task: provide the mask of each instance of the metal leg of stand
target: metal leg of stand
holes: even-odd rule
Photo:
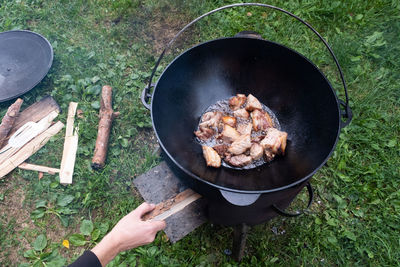
[[[247,234],[250,228],[247,224],[243,223],[241,224],[233,227],[234,229],[233,249],[233,256],[235,260],[239,262],[242,258],[244,255],[245,246],[246,244]]]

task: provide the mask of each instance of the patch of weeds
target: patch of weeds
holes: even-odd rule
[[[37,208],[31,212],[31,218],[35,220],[42,218],[47,214],[52,214],[56,216],[61,220],[62,224],[66,227],[68,226],[68,216],[77,213],[77,210],[72,208],[67,207],[74,199],[75,197],[71,195],[60,195],[56,197],[55,201],[48,201],[43,199],[36,201],[35,208]],[[54,198],[55,194],[51,197]]]
[[[58,249],[53,245],[49,244],[45,234],[39,234],[36,238],[32,244],[32,249],[25,251],[23,256],[29,261],[29,264],[21,264],[18,266],[65,266],[66,260],[59,254]]]
[[[92,247],[97,244],[98,241],[107,233],[109,229],[109,225],[108,222],[105,222],[97,224],[93,224],[92,221],[88,220],[84,220],[81,222],[80,229],[80,233],[75,233],[69,236],[67,240],[68,242],[74,246],[87,246]]]

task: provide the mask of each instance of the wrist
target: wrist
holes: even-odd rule
[[[102,266],[106,266],[121,250],[118,240],[116,240],[109,232],[101,241],[101,242],[96,245],[91,251],[96,255],[100,262]]]

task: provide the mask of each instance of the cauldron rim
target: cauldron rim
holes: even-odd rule
[[[272,41],[258,38],[238,36],[239,37],[223,37],[206,41],[189,48],[174,58],[164,69],[154,86],[151,99],[151,108],[153,105],[154,95],[157,90],[158,84],[167,70],[179,59],[188,52],[201,46],[211,43],[225,40],[246,39],[251,39],[264,42],[278,46],[288,50],[305,60],[316,70],[318,71],[321,76],[328,85],[334,97],[338,114],[336,138],[330,151],[327,155],[317,167],[307,175],[302,178],[297,180],[294,182],[287,185],[275,188],[263,190],[243,190],[226,187],[216,184],[215,184],[200,177],[191,172],[179,164],[175,159],[168,151],[160,138],[154,123],[154,119],[153,108],[150,109],[151,115],[152,125],[158,141],[163,151],[176,166],[186,174],[193,178],[214,188],[235,193],[248,194],[259,194],[270,193],[284,190],[300,184],[310,179],[329,159],[336,147],[339,137],[341,129],[341,117],[339,100],[330,82],[321,70],[309,59],[297,51],[282,44]]]

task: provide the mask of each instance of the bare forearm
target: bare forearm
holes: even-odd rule
[[[112,235],[108,234],[101,241],[101,242],[96,245],[91,251],[96,255],[100,262],[103,267],[107,265],[120,251],[119,249],[117,240],[113,240],[113,239]]]

